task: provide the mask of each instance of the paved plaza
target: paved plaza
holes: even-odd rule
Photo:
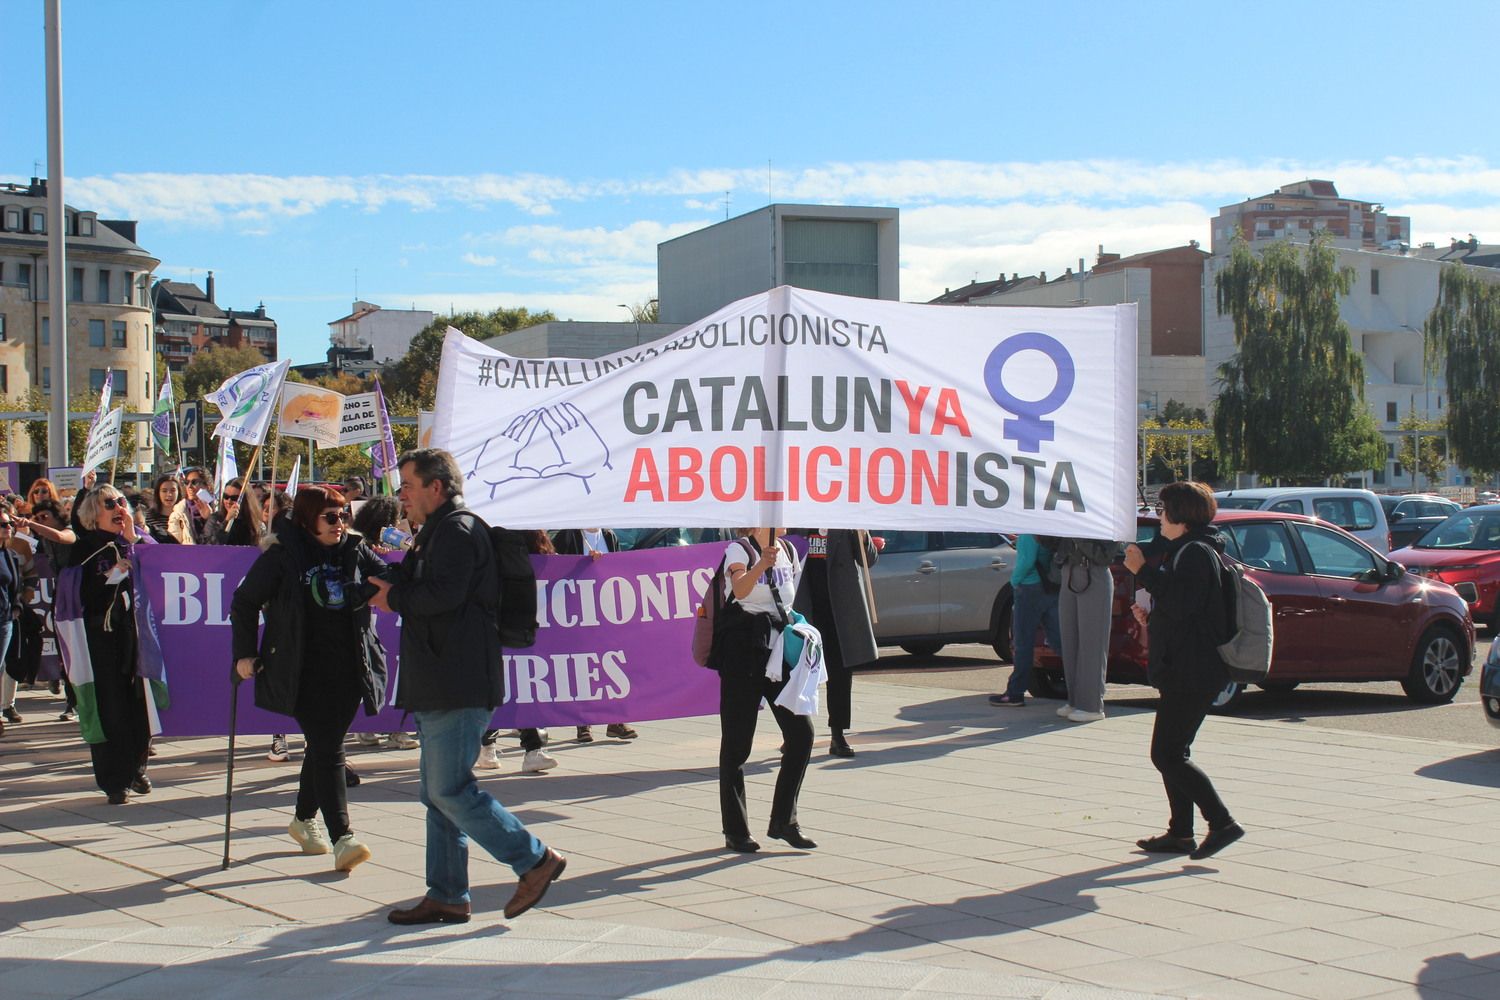
[[[856,680],[856,759],[830,759],[823,733],[802,794],[801,825],[821,846],[806,854],[769,840],[757,856],[723,850],[716,801],[716,718],[640,723],[640,740],[575,745],[553,730],[556,771],[522,777],[514,748],[481,781],[571,862],[540,908],[508,924],[500,914],[515,877],[477,849],[471,860],[475,919],[462,927],[394,928],[384,913],[423,894],[423,824],[413,752],[350,750],[364,783],[351,792],[352,821],[375,858],[348,876],[332,873],[330,859],[300,856],[286,835],[298,765],[265,762],[263,737],[244,740],[237,767],[232,867],[221,872],[224,739],[162,742],[151,795],[113,808],[95,788],[75,727],[52,721],[61,704],[42,692],[23,692],[17,706],[29,720],[0,737],[0,994],[8,998],[320,997],[840,997],[1123,997],[1492,998],[1500,996],[1500,893],[1493,840],[1500,827],[1500,751],[1289,724],[1210,717],[1196,752],[1249,835],[1205,863],[1139,854],[1133,840],[1165,828],[1164,792],[1146,757],[1152,712],[1113,704],[1105,723],[1070,726],[1041,701],[1023,710],[994,709],[975,693]],[[764,830],[779,734],[764,718],[748,772],[753,831]]]

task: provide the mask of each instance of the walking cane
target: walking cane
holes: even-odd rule
[[[235,757],[235,744],[237,724],[237,694],[241,679],[237,669],[232,668],[232,680],[229,722],[228,759],[226,781],[226,806],[224,828],[224,846],[221,870],[227,870],[230,862],[230,849],[232,797],[232,787]]]

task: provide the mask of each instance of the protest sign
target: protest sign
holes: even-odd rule
[[[1084,308],[959,308],[848,297],[784,287],[741,300],[659,341],[595,359],[512,358],[450,329],[444,340],[433,443],[454,453],[466,478],[465,499],[482,515],[513,527],[800,525],[997,530],[1099,538],[1134,537],[1136,317],[1134,305]]]
[[[333,390],[304,384],[295,384],[287,387],[280,409],[279,426],[281,435],[310,439],[323,447],[336,447],[340,442],[340,425],[345,397]]]
[[[59,491],[66,490],[76,490],[81,488],[84,470],[80,467],[49,467],[47,477]]]
[[[712,714],[718,710],[718,676],[691,661],[690,645],[696,607],[725,548],[721,543],[614,554],[602,560],[571,556],[533,556],[539,587],[539,626],[536,644],[530,649],[504,652],[504,703],[496,710],[491,726],[501,728],[610,724],[626,717],[634,722]],[[205,736],[226,734],[232,642],[228,614],[235,589],[259,553],[241,546],[142,546],[134,550],[136,595],[154,628],[171,694],[171,705],[160,713],[164,736]],[[240,734],[269,734],[297,728],[290,718],[254,708],[248,692],[241,699],[238,720]],[[377,629],[387,652],[392,691],[400,682],[398,622],[396,616],[377,612]],[[408,728],[400,710],[386,707],[376,716],[356,715],[354,731],[387,732]]]
[[[90,428],[86,449],[86,455],[82,470],[83,475],[111,461],[117,457],[124,412],[123,408],[116,408],[105,415]]]
[[[359,444],[381,440],[381,430],[377,395],[374,391],[343,396],[338,445]]]

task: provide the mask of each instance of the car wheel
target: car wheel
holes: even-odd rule
[[[1210,712],[1220,714],[1227,713],[1239,700],[1244,691],[1246,686],[1241,683],[1230,681],[1218,692],[1210,706]]]
[[[1039,669],[1034,669],[1028,683],[1028,690],[1034,697],[1061,700],[1065,701],[1067,697],[1067,687],[1064,675],[1058,672],[1046,671]]]
[[[1408,677],[1401,682],[1408,697],[1417,703],[1434,704],[1451,702],[1462,683],[1465,656],[1464,643],[1451,629],[1438,625],[1424,633],[1417,647]]]
[[[1300,682],[1292,681],[1268,681],[1258,683],[1257,687],[1266,692],[1279,695],[1289,693],[1294,690],[1299,686]]]
[[[924,657],[934,655],[944,647],[944,643],[933,641],[921,642],[903,643],[900,648],[912,656]]]
[[[991,645],[998,658],[1003,662],[1013,662],[1012,611],[1012,605],[1007,604],[999,614],[997,627],[991,641]]]

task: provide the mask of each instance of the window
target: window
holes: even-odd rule
[[[1378,295],[1380,292],[1380,273],[1378,269],[1372,268],[1370,274],[1370,290],[1372,295]]]
[[[123,321],[113,321],[112,326],[112,338],[111,347],[118,349],[124,349],[127,345],[127,324]]]
[[[110,296],[111,277],[109,270],[101,268],[98,272],[97,300],[101,303],[107,303],[111,301]]]
[[[1360,543],[1331,531],[1308,524],[1296,524],[1295,529],[1307,550],[1314,574],[1333,577],[1356,578],[1377,568],[1375,556]]]
[[[84,269],[80,267],[76,267],[71,270],[71,281],[69,287],[68,297],[69,301],[82,301],[84,293]]]
[[[1295,574],[1299,571],[1285,527],[1282,523],[1243,523],[1229,525],[1228,532],[1238,550],[1240,561],[1249,567],[1279,573]]]
[[[6,319],[5,314],[0,314],[0,342],[4,342],[7,338],[6,323]]]
[[[1395,402],[1386,402],[1386,421],[1394,423],[1398,421],[1398,404]]]
[[[0,393],[8,394],[8,366],[0,365]]]
[[[44,367],[42,370],[42,391],[45,393],[51,391],[51,384],[50,367]]]
[[[892,553],[921,552],[929,549],[928,539],[928,533],[924,531],[893,531],[885,533],[886,543],[883,553]]]
[[[978,549],[993,548],[1002,544],[1002,538],[999,534],[980,532],[944,532],[942,538],[942,545],[944,549]]]
[[[113,390],[115,394],[123,396],[128,393],[128,383],[127,385],[128,372],[122,369],[114,369],[112,373]]]
[[[146,305],[146,301],[141,301],[137,302],[135,298],[135,286],[136,276],[135,272],[126,271],[124,275],[125,280],[122,300],[123,304],[133,304]]]
[[[87,237],[94,236],[95,228],[94,218],[89,215],[81,215],[76,217],[76,222],[77,232],[79,236]]]
[[[93,368],[90,371],[90,391],[96,393],[101,391],[105,383],[106,372],[110,371],[111,376],[110,380],[112,384],[114,393],[123,394],[127,391],[126,378],[128,373],[123,370],[113,370]]]
[[[89,346],[94,347],[101,348],[105,347],[105,329],[104,320],[100,319],[91,319],[88,321],[89,337]]]
[[[1360,497],[1321,497],[1313,501],[1314,515],[1349,531],[1371,530],[1377,525],[1374,508],[1370,502]]]
[[[19,208],[11,207],[6,207],[4,214],[4,226],[5,230],[13,232],[18,232],[22,231],[22,213]]]
[[[38,234],[45,233],[46,229],[45,212],[37,208],[30,213],[30,224],[29,231]]]
[[[1305,513],[1301,499],[1290,499],[1278,502],[1267,508],[1274,512],[1290,513],[1301,514]]]
[[[18,266],[18,283],[27,287],[29,292],[31,284],[32,268],[29,263],[20,263]]]
[[[143,398],[147,400],[152,400],[151,374],[149,372],[144,374],[143,381]]]

